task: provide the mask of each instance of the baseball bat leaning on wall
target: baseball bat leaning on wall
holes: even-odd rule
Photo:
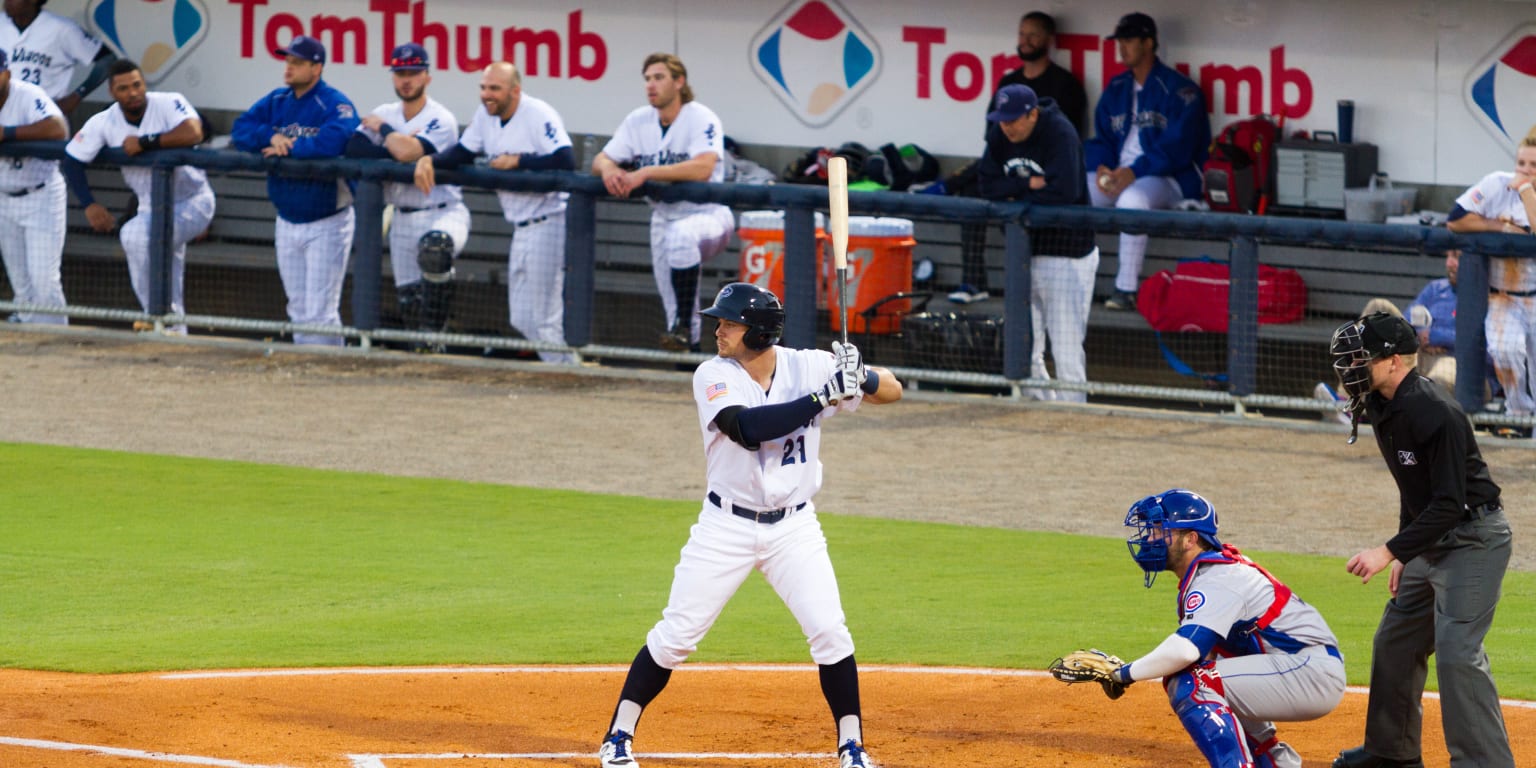
[[[848,344],[847,257],[849,214],[848,209],[848,186],[846,157],[832,157],[828,164],[828,174],[830,227],[837,280],[838,302],[842,343]]]

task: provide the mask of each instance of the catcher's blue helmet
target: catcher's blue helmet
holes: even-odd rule
[[[1217,537],[1218,521],[1213,505],[1201,495],[1186,489],[1176,488],[1143,498],[1132,504],[1123,525],[1137,529],[1137,533],[1126,540],[1133,558],[1145,572],[1145,585],[1150,588],[1157,573],[1166,569],[1168,562],[1168,550],[1166,532],[1172,530],[1195,530],[1207,544],[1219,549],[1222,545]]]
[[[737,282],[726,285],[717,296],[712,306],[702,311],[701,315],[732,321],[749,326],[742,342],[750,349],[762,351],[778,343],[783,332],[785,320],[785,312],[779,299],[771,292],[752,283]]]

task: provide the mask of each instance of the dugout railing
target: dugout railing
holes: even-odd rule
[[[1327,377],[1327,334],[1369,296],[1383,293],[1404,302],[1435,270],[1433,252],[1462,248],[1457,321],[1458,348],[1458,398],[1478,422],[1529,425],[1532,420],[1485,413],[1483,323],[1487,302],[1487,256],[1536,257],[1536,239],[1512,235],[1455,235],[1442,228],[1206,213],[1055,207],[889,192],[853,192],[849,207],[854,214],[911,218],[942,241],[974,221],[1004,231],[992,244],[990,261],[1002,282],[1002,299],[990,303],[997,330],[995,356],[957,364],[953,353],[918,357],[898,337],[863,337],[900,376],[918,385],[971,388],[1021,397],[1037,389],[1078,389],[1100,398],[1142,398],[1235,408],[1328,411],[1295,384]],[[1030,309],[1032,232],[1061,225],[1093,229],[1102,249],[1112,249],[1116,232],[1151,234],[1154,245],[1144,275],[1185,255],[1210,255],[1231,265],[1226,333],[1153,335],[1139,314],[1095,311],[1090,319],[1089,381],[1082,385],[1030,378]],[[356,179],[356,235],[349,271],[346,326],[317,328],[246,316],[165,313],[170,216],[155,215],[151,236],[151,310],[74,303],[60,310],[0,302],[0,309],[57,312],[85,320],[134,321],[272,335],[303,331],[341,335],[368,349],[380,343],[440,342],[467,349],[537,350],[549,346],[519,338],[508,328],[493,332],[426,334],[391,326],[386,309],[383,183],[411,181],[411,167],[387,161],[270,159],[231,150],[189,149],[128,157],[118,149],[103,152],[93,170],[96,179],[122,163],[155,167],[156,200],[169,201],[170,167],[193,165],[257,188],[260,175]],[[623,234],[602,242],[598,210],[611,202],[599,179],[580,173],[503,173],[477,167],[439,173],[439,183],[461,184],[466,190],[559,191],[568,192],[565,331],[569,348],[585,359],[688,364],[705,358],[699,354],[662,352],[623,334],[595,332],[610,310],[598,290],[601,251],[644,251],[644,214],[626,215]],[[830,334],[817,264],[816,212],[827,209],[827,189],[813,185],[649,184],[644,191],[656,199],[719,202],[738,210],[784,210],[785,344],[811,347]],[[1287,257],[1308,275],[1314,301],[1303,321],[1285,326],[1259,324],[1258,265]],[[63,143],[0,143],[0,156],[62,157]],[[627,264],[631,285],[648,285],[648,266]],[[1207,373],[1189,377],[1176,351]],[[712,274],[728,280],[735,265],[714,264]],[[1107,347],[1132,362],[1106,366]],[[1106,253],[1098,282],[1113,272],[1113,254]],[[270,249],[256,237],[249,237],[246,251]],[[982,316],[987,308],[968,308],[954,316]],[[952,253],[940,269],[958,275]],[[1276,385],[1282,370],[1295,380]],[[66,263],[76,255],[66,243]],[[254,217],[244,227],[261,228]]]

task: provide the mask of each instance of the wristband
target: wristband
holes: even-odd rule
[[[385,138],[389,135],[394,132],[393,127],[386,123],[382,124],[378,132],[381,139]]]
[[[7,141],[15,140],[17,133],[17,126],[5,126],[3,130],[3,139]]]
[[[878,391],[880,383],[879,375],[876,371],[866,369],[865,379],[861,384],[860,388],[866,395],[873,395]]]
[[[1131,664],[1127,663],[1111,672],[1111,677],[1117,682],[1128,685],[1133,682],[1130,675],[1130,668]]]
[[[1533,189],[1533,182],[1527,181],[1517,187],[1517,194],[1523,194]]]
[[[160,148],[161,144],[161,134],[157,133],[144,134],[139,136],[139,143],[142,150],[155,150]]]

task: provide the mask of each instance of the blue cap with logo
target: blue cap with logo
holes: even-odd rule
[[[424,46],[415,42],[407,42],[395,47],[390,55],[389,66],[392,71],[420,71],[429,69],[430,61],[428,53]]]
[[[326,64],[326,50],[323,44],[315,38],[301,35],[293,38],[287,47],[280,48],[275,51],[277,55],[286,57],[290,56],[321,64]]]
[[[1033,111],[1038,105],[1038,98],[1035,92],[1028,86],[1021,84],[1011,84],[999,90],[996,97],[996,109],[986,115],[987,120],[994,122],[1011,122]]]

